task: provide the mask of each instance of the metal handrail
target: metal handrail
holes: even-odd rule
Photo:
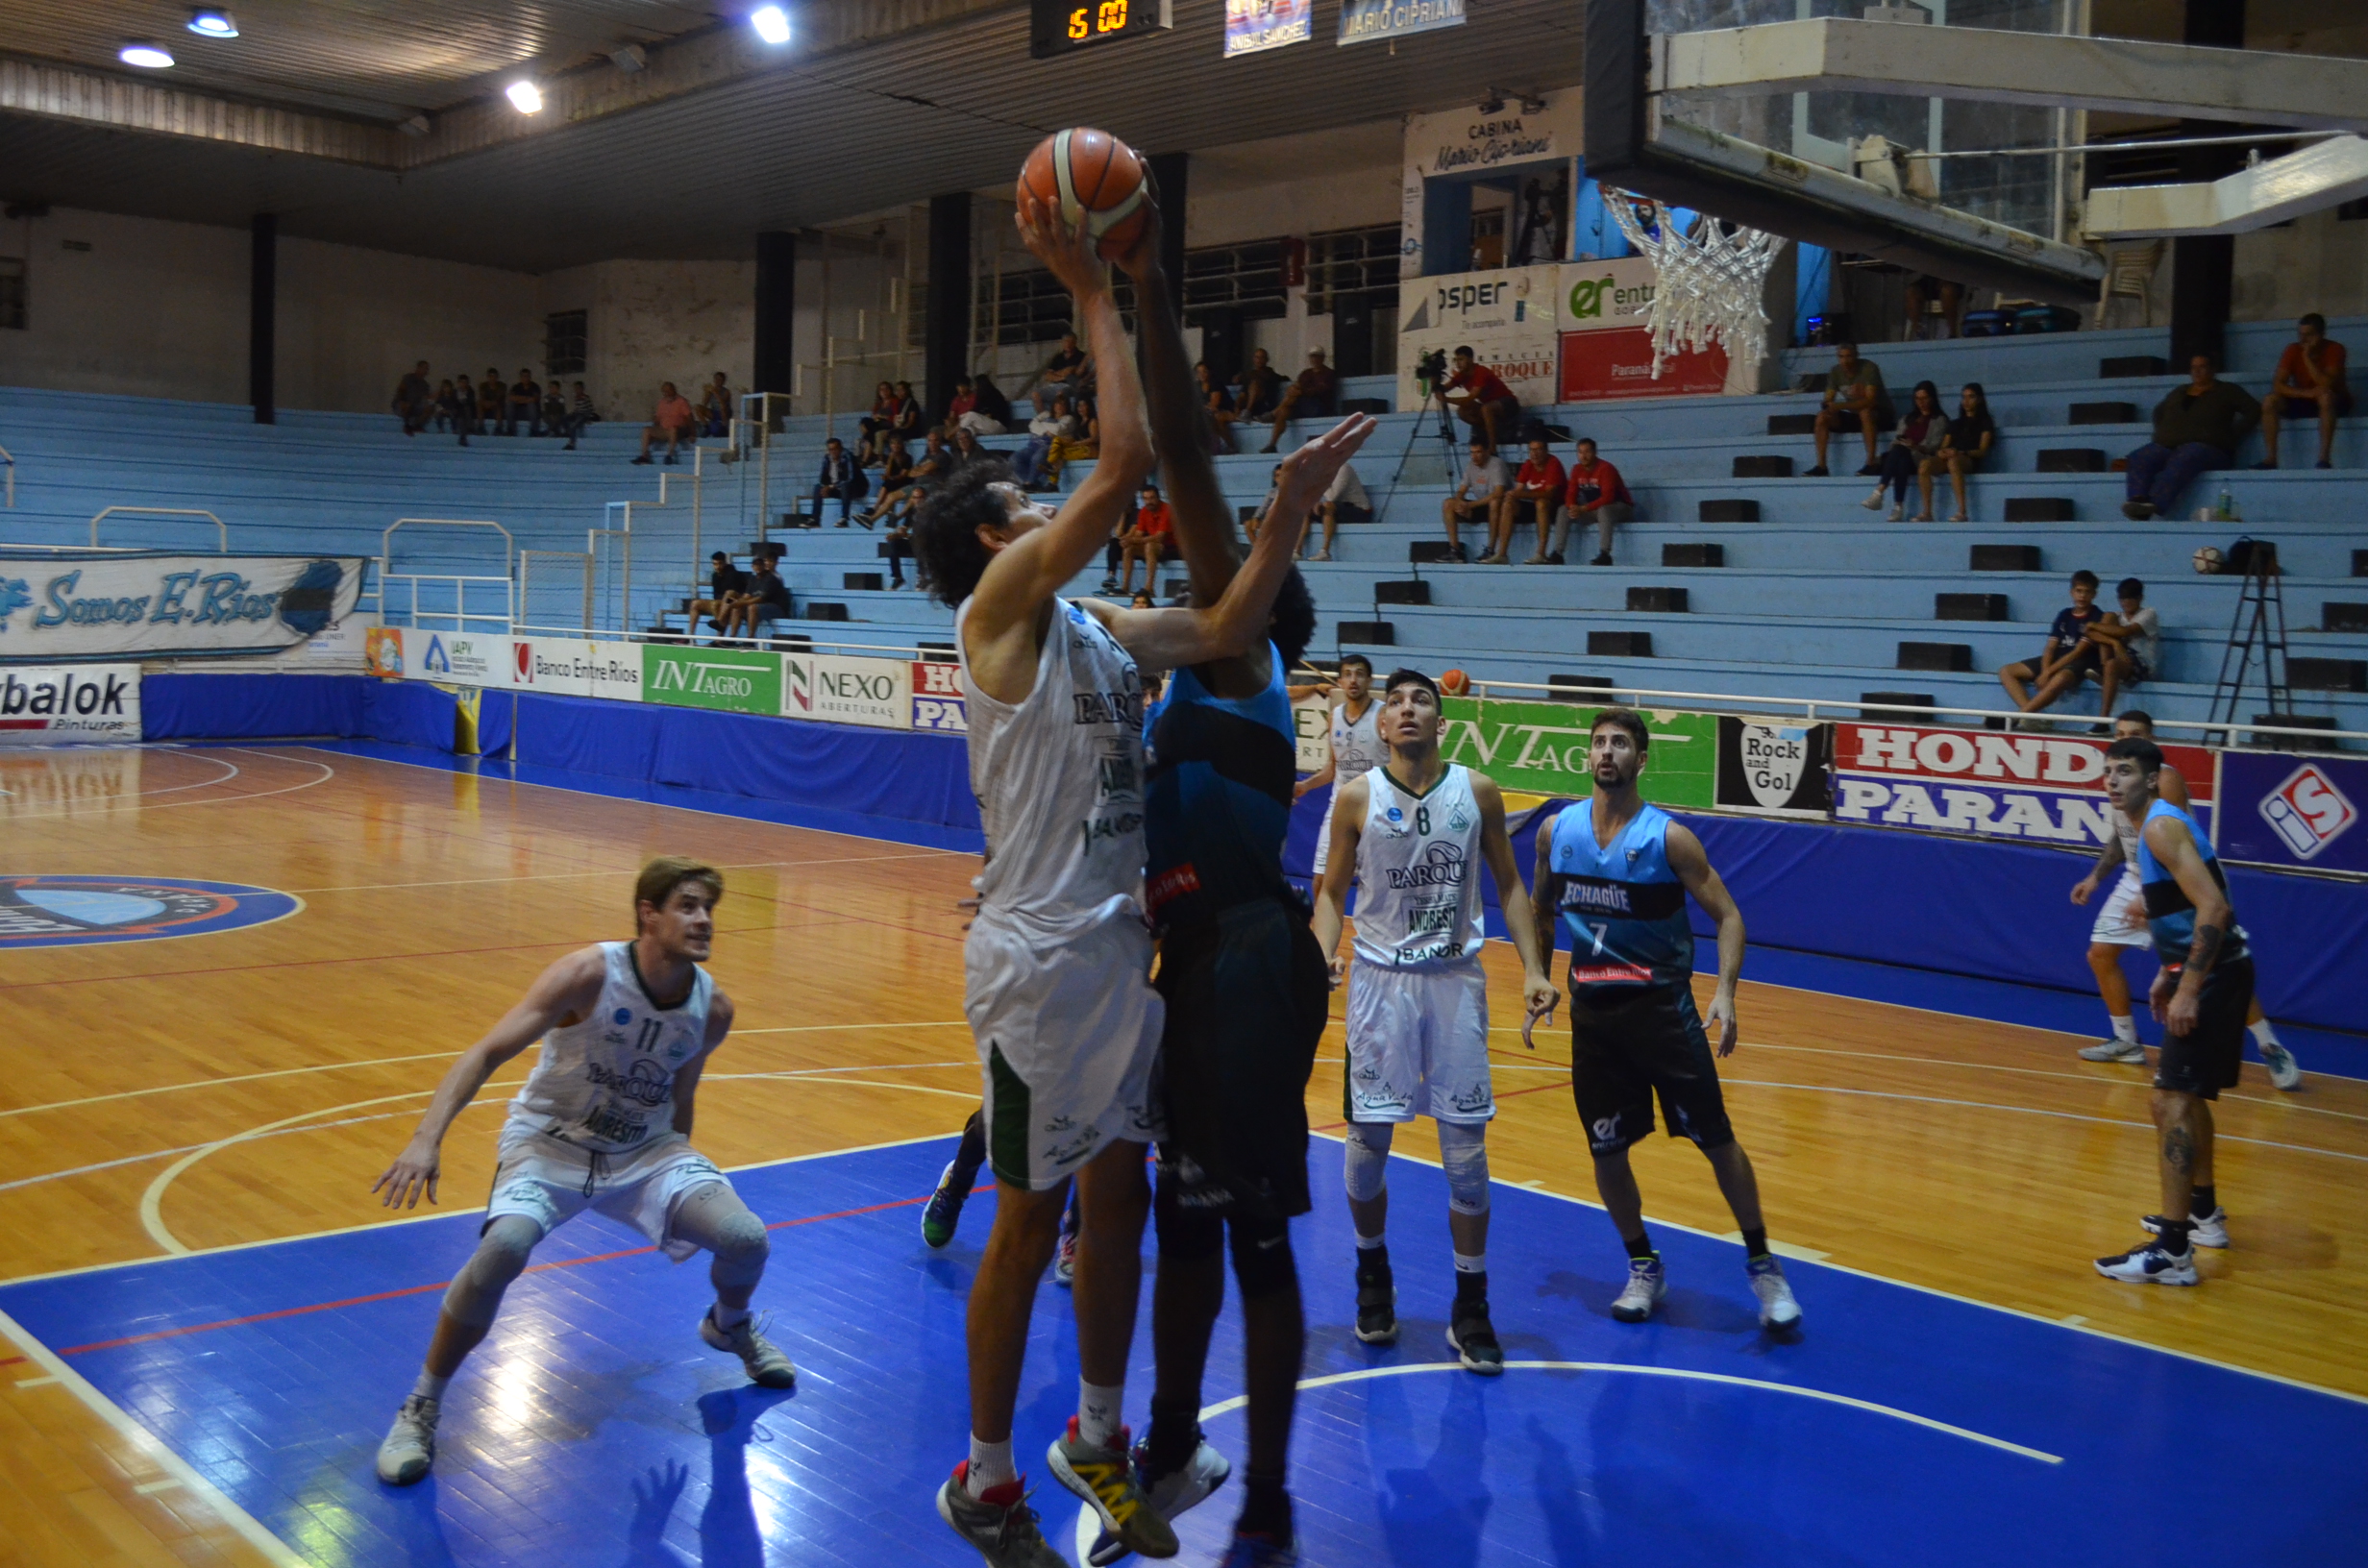
[[[453,573],[386,573],[382,569],[379,610],[382,623],[401,614],[417,629],[433,629],[421,625],[423,619],[453,620],[456,631],[465,631],[470,622],[482,622],[505,630],[514,623],[516,610],[515,585],[509,578]],[[499,611],[470,612],[465,609],[467,584],[499,585],[504,591],[504,607]],[[426,611],[420,607],[420,587],[427,583],[449,583],[455,587],[455,607],[451,612]],[[410,598],[407,606],[398,611],[387,603],[391,584],[406,585]]]
[[[14,470],[16,462],[12,453],[4,447],[0,447],[0,468],[5,468],[5,486],[6,505],[12,509],[14,504]]]
[[[203,517],[212,522],[217,529],[218,552],[228,554],[227,527],[216,514],[205,509],[111,505],[92,517],[90,521],[90,548],[98,548],[100,523],[107,517],[117,514],[135,514],[160,516],[169,515]],[[11,493],[12,505],[12,484]]]
[[[431,526],[494,529],[502,535],[505,546],[504,573],[506,576],[515,576],[515,541],[509,530],[500,523],[487,520],[462,520],[440,518],[407,517],[398,519],[383,531],[382,540],[381,568],[382,575],[386,573],[391,556],[391,538],[396,531],[407,526]]]

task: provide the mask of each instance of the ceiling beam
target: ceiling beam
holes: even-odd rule
[[[390,127],[310,112],[244,103],[65,65],[0,57],[0,110],[98,125],[113,129],[201,139],[387,169],[400,169],[414,141]]]
[[[2368,195],[2368,140],[2346,135],[2248,167],[2213,182],[2095,188],[2088,195],[2083,232],[2101,239],[2248,233]]]

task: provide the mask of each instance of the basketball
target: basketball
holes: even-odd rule
[[[1461,669],[1449,669],[1440,678],[1439,683],[1443,696],[1461,697],[1468,694],[1470,682],[1466,674]]]
[[[1023,164],[1018,189],[1059,210],[1063,222],[1073,228],[1084,217],[1103,257],[1114,257],[1135,242],[1147,217],[1145,162],[1133,149],[1106,132],[1090,128],[1073,128],[1057,133],[1039,143]]]
[[[2198,574],[2212,575],[2222,573],[2225,568],[2225,559],[2222,550],[2212,546],[2205,546],[2197,549],[2191,557],[2193,568]]]

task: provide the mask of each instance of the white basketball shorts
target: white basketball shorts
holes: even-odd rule
[[[1494,1116],[1488,1055],[1489,1029],[1485,973],[1477,962],[1401,969],[1356,962],[1351,968],[1346,1025],[1347,1115],[1355,1122],[1402,1122],[1426,1114],[1443,1122],[1484,1123]]]
[[[506,1126],[499,1147],[499,1163],[485,1221],[515,1213],[534,1220],[546,1235],[588,1208],[632,1226],[678,1263],[699,1250],[695,1244],[671,1236],[673,1218],[682,1199],[709,1184],[730,1185],[723,1173],[679,1133],[668,1133],[625,1155],[597,1157],[524,1126]]]
[[[981,909],[966,941],[966,1010],[981,1063],[989,1162],[999,1179],[1035,1190],[1051,1189],[1115,1140],[1151,1142],[1163,1134],[1154,1100],[1154,1070],[1166,1006],[1148,980],[1153,939],[1131,901],[1079,928],[1048,929],[1004,912]]]
[[[2092,943],[2147,948],[2153,942],[2144,917],[2145,907],[2142,887],[2134,870],[2125,867],[2121,876],[2097,911],[2091,932]]]
[[[1320,884],[1325,873],[1328,863],[1328,852],[1334,819],[1334,810],[1341,789],[1344,787],[1345,780],[1335,779],[1320,827],[1314,854],[1313,878]]]

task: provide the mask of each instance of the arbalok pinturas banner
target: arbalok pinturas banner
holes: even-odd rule
[[[62,665],[85,661],[265,654],[299,645],[350,614],[360,597],[362,559],[306,555],[210,555],[132,551],[39,551],[0,550],[0,665]]]

